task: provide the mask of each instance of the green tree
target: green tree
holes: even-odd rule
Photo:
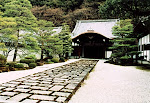
[[[32,5],[37,6],[44,6],[44,5],[48,6],[52,8],[62,8],[67,11],[69,10],[73,10],[78,7],[80,7],[80,6],[83,2],[83,0],[28,0],[30,1]]]
[[[41,51],[41,61],[43,61],[44,53],[44,51],[46,47],[46,45],[45,45],[50,34],[51,36],[53,28],[53,23],[49,21],[44,20],[40,20],[38,21],[37,22],[38,26],[37,37],[38,40],[40,45]]]
[[[58,34],[60,35],[58,35],[60,39],[63,43],[63,51],[62,55],[63,57],[66,56],[67,57],[69,53],[71,53],[73,49],[72,46],[72,40],[70,34],[70,30],[69,25],[68,25],[64,23],[62,27],[62,29],[61,33]]]
[[[3,16],[6,17],[12,17],[14,18],[17,25],[16,26],[14,29],[16,32],[17,41],[16,41],[14,45],[15,45],[15,49],[13,61],[16,61],[17,54],[19,41],[20,35],[20,31],[30,31],[30,32],[34,30],[34,27],[36,27],[36,19],[33,14],[32,14],[30,10],[32,7],[32,6],[28,0],[12,0],[12,1],[5,4],[4,7],[4,12]]]
[[[34,35],[23,33],[25,34],[18,34],[20,35],[19,38],[17,37],[16,33],[16,29],[17,23],[16,23],[14,18],[10,17],[0,17],[0,34],[1,32],[0,39],[1,44],[0,48],[1,48],[0,50],[3,51],[3,55],[7,58],[9,54],[13,49],[14,51],[15,44],[18,40],[19,44],[18,46],[19,48],[22,52],[22,54],[26,55],[27,54],[33,50],[36,51],[34,50],[38,50],[38,47],[37,42],[33,36]]]
[[[134,34],[136,34],[135,38],[136,37],[139,36],[140,33],[138,32],[140,28],[138,28],[139,23],[142,22],[140,18],[144,16],[145,17],[150,15],[150,0],[106,0],[106,2],[100,5],[99,8],[99,13],[101,18],[108,19],[112,18],[119,19],[117,18],[124,19],[132,19],[132,22],[134,26],[134,28],[136,27],[135,31],[134,29]]]
[[[0,16],[0,34],[1,32],[0,38],[1,46],[0,47],[1,49],[0,50],[3,51],[3,55],[7,58],[9,54],[14,48],[14,42],[18,39],[16,39],[15,35],[13,35],[15,32],[14,28],[15,28],[17,24],[16,23],[14,18],[10,17],[4,17]],[[8,46],[7,48],[5,47]]]
[[[54,33],[53,28],[53,23],[49,21],[43,20],[39,20],[37,24],[38,24],[38,27],[37,38],[39,42],[41,50],[41,60],[42,62],[45,54],[47,57],[48,57],[57,55],[62,54],[63,50],[63,45],[62,40],[60,40],[58,35],[57,34],[53,36],[51,35]]]
[[[112,32],[115,37],[116,35],[116,38],[111,41],[114,43],[112,47],[109,48],[113,50],[112,56],[111,54],[111,58],[115,59],[115,61],[114,62],[123,64],[128,63],[133,63],[133,56],[137,56],[138,52],[137,51],[138,45],[137,47],[136,40],[138,39],[134,38],[130,38],[133,37],[130,35],[133,35],[133,24],[131,24],[131,20],[129,19],[125,19],[127,20],[121,20],[112,28]]]
[[[59,35],[55,35],[53,36],[49,35],[47,39],[46,38],[45,49],[45,53],[47,56],[48,57],[52,56],[52,57],[56,58],[57,57],[63,53],[63,41],[57,36]]]
[[[99,7],[99,11],[102,18],[122,18],[120,19],[131,18],[129,19],[138,18],[140,16],[145,16],[150,14],[150,1],[148,0],[106,0],[106,2],[105,3],[100,5]]]

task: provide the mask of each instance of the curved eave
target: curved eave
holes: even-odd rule
[[[91,34],[89,33],[93,34],[91,33],[95,34],[98,34],[106,38],[111,39],[97,32],[93,31],[87,31],[89,32],[85,32],[71,38],[74,39],[82,35],[87,34]]]

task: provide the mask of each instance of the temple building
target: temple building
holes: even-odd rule
[[[73,43],[73,45],[72,43],[74,49],[72,55],[73,56],[79,58],[93,58],[98,59],[109,58],[112,52],[112,51],[107,48],[113,44],[109,41],[115,37],[112,34],[112,27],[120,20],[116,19],[104,19],[100,20],[81,20],[77,21],[76,25],[72,33],[71,32],[71,36]]]
[[[142,53],[138,56],[141,57],[145,60],[149,61],[150,63],[150,15],[149,16],[145,16],[145,18],[143,15],[140,19],[140,21],[136,27],[138,28],[138,30],[139,34],[143,34],[142,35],[139,39],[138,41],[139,49],[139,51]]]

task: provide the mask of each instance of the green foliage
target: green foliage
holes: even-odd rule
[[[62,27],[62,32],[58,35],[60,39],[61,41],[62,39],[63,45],[63,55],[62,53],[63,57],[66,53],[71,53],[73,49],[72,46],[72,40],[70,34],[70,29],[69,25],[68,25],[64,23]]]
[[[36,63],[30,63],[29,66],[31,68],[35,68],[37,66]]]
[[[9,68],[12,68],[18,63],[14,62],[10,62],[6,64],[9,65]]]
[[[52,25],[53,27],[53,23],[49,21],[44,20],[40,20],[37,22],[38,26],[37,37],[36,35],[38,42],[41,46],[40,49],[41,47],[41,59],[43,62],[44,50],[46,51],[46,49],[48,49],[50,47],[48,43],[50,41],[48,40],[49,36],[54,32],[52,32],[53,28]]]
[[[53,23],[48,21],[43,20],[39,20],[38,23],[38,27],[39,33],[38,31],[37,35],[38,33],[37,38],[38,41],[41,46],[41,60],[43,60],[43,57],[45,53],[47,57],[50,57],[52,55],[57,55],[62,54],[63,50],[63,43],[62,41],[57,34],[53,36],[50,36],[55,32],[51,31],[53,30]]]
[[[59,62],[59,58],[52,58],[52,60],[51,61],[55,63],[58,63]]]
[[[15,18],[17,25],[17,29],[16,27],[17,31],[19,29],[23,30],[22,29],[24,30],[25,28],[25,30],[34,29],[32,28],[36,26],[36,19],[33,15],[30,10],[32,7],[32,6],[28,0],[14,0],[10,2],[5,4],[4,9],[5,7],[4,16],[8,17],[12,17]]]
[[[50,61],[48,62],[45,62],[45,64],[51,64],[55,62]]]
[[[26,59],[33,59],[33,58],[28,56],[26,57],[24,58]]]
[[[7,50],[7,49],[4,43],[0,43],[0,51],[6,52]]]
[[[16,23],[14,18],[12,17],[0,17],[0,33],[5,34],[11,34],[15,32],[14,28],[15,28],[17,24]]]
[[[126,55],[124,56],[123,56],[119,59],[121,59],[124,60],[122,59],[126,60],[131,59],[131,57]]]
[[[24,68],[24,65],[20,63],[18,63],[13,66],[16,68]]]
[[[133,56],[135,56],[139,53],[134,51],[138,51],[138,47],[136,43],[136,38],[132,38],[133,32],[133,25],[131,24],[131,20],[127,20],[129,19],[125,20],[121,20],[121,21],[117,23],[117,25],[112,28],[112,30],[113,34],[117,37],[110,42],[113,42],[114,43],[112,47],[109,48],[113,50],[112,56],[111,54],[111,58],[116,58],[113,60],[115,60],[114,62],[118,64],[121,64],[119,63],[124,64],[132,62],[131,63],[133,62]]]
[[[30,1],[32,5],[40,6],[44,6],[45,5],[49,6],[53,8],[58,8],[59,7],[64,9],[65,10],[71,10],[69,9],[73,10],[77,7],[78,7],[82,4],[83,0],[28,0]]]
[[[106,19],[110,18],[113,19],[119,19],[117,18],[124,19],[132,19],[132,20],[134,27],[134,34],[137,34],[132,36],[134,37],[145,36],[144,34],[148,32],[146,31],[150,32],[149,30],[150,30],[149,26],[150,22],[149,23],[150,19],[149,15],[150,13],[150,0],[106,0],[106,2],[105,2],[99,6],[99,13],[101,18]],[[148,19],[143,21],[145,21],[145,23],[144,23],[143,23],[142,17],[146,17]],[[143,26],[143,27],[142,29],[140,25],[139,27],[139,24]],[[142,25],[144,24],[144,26]]]
[[[106,18],[119,18],[123,19],[130,18],[135,18],[139,16],[148,15],[149,15],[150,5],[150,1],[148,0],[106,0],[106,2],[99,7],[99,10],[101,17]]]
[[[113,26],[112,31],[113,35],[118,37],[122,38],[130,36],[133,32],[133,24],[131,24],[131,19],[127,19],[123,20],[120,20],[119,23],[118,21],[116,26]]]
[[[5,65],[7,61],[6,57],[0,54],[0,67]]]
[[[36,60],[37,59],[35,55],[27,55],[29,56],[25,57],[25,59],[32,59]]]
[[[21,58],[20,63],[27,63],[25,64],[35,63],[35,60],[33,59],[22,59]]]
[[[18,50],[19,42],[24,40],[19,40],[23,38],[20,37],[20,31],[22,30],[27,31],[31,31],[35,30],[36,24],[36,20],[35,16],[31,13],[30,8],[31,10],[32,6],[28,0],[11,0],[13,1],[5,2],[3,6],[4,7],[3,12],[3,17],[7,19],[6,25],[7,25],[11,28],[8,28],[4,26],[3,27],[7,30],[3,30],[3,28],[0,32],[3,34],[12,35],[12,34],[16,36],[16,41],[12,41],[14,42],[13,45],[15,48],[14,56],[13,61],[15,61],[18,53],[17,54]],[[9,33],[8,31],[13,31],[13,33]],[[9,49],[8,52],[10,52]],[[25,46],[28,47],[30,46]],[[14,22],[16,23],[13,23]]]
[[[23,46],[23,48],[27,49],[29,53],[33,52],[37,52],[41,49],[40,48],[38,44],[38,41],[34,36],[32,33],[30,34],[26,34],[21,36],[24,38],[20,40]],[[32,57],[33,57],[33,56],[32,55]]]
[[[62,39],[61,41],[58,35],[53,35],[55,36],[48,36],[45,49],[46,53],[49,55],[58,55],[63,53],[63,44]],[[48,56],[48,57],[49,57],[50,56]]]

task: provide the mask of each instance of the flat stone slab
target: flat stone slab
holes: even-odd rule
[[[0,85],[0,99],[7,101],[12,101],[26,103],[67,103],[68,101],[75,92],[77,89],[81,84],[81,83],[87,75],[94,67],[98,61],[96,60],[81,60],[72,63],[46,70],[42,72],[37,73],[11,81]]]
[[[15,92],[6,92],[8,91],[1,93],[0,95],[7,96],[13,96],[19,93]]]
[[[56,85],[49,90],[54,91],[58,91],[62,89],[63,88],[65,87],[63,86]]]
[[[54,92],[52,95],[63,97],[67,97],[71,95],[71,93],[61,92]]]
[[[40,100],[38,100],[26,99],[21,102],[23,103],[36,103]]]
[[[18,102],[25,98],[29,97],[31,95],[26,93],[22,93],[17,95],[16,95],[13,97],[7,100],[11,101],[15,101]]]
[[[67,98],[65,97],[58,97],[56,100],[56,101],[61,102],[65,102]]]
[[[52,93],[52,91],[47,91],[37,90],[33,90],[29,93],[38,94],[42,94],[40,95],[44,94],[42,95],[48,95]]]
[[[57,97],[55,96],[53,96],[41,95],[33,95],[29,98],[37,100],[42,100],[55,101],[53,100]]]
[[[0,96],[0,100],[5,100],[11,97],[7,96]]]
[[[22,89],[18,88],[12,91],[18,92],[21,92],[26,93],[32,90],[30,89]]]

